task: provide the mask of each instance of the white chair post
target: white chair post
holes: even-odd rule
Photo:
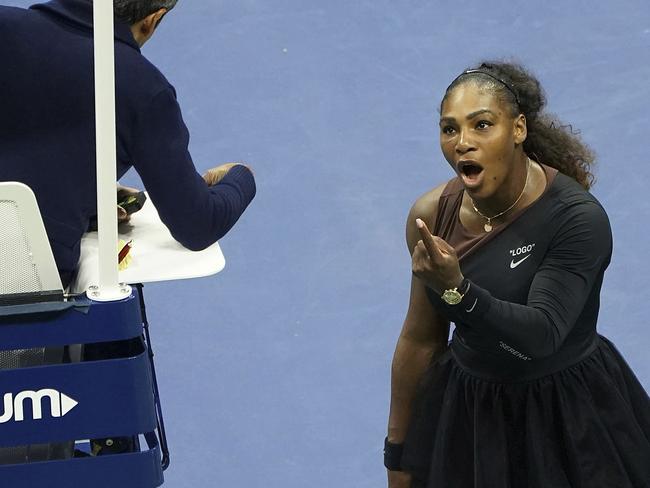
[[[98,283],[90,286],[87,294],[91,299],[99,301],[113,301],[128,297],[132,291],[129,286],[118,282],[117,248],[118,242],[116,198],[116,133],[115,100],[114,37],[113,4],[112,0],[93,0],[94,34],[95,99],[96,119],[97,198],[99,255],[98,264]]]

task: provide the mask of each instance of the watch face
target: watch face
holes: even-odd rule
[[[450,305],[455,305],[459,303],[463,299],[463,295],[455,289],[450,290],[446,290],[441,297],[443,301]]]

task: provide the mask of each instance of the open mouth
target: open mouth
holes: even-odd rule
[[[480,183],[481,177],[484,170],[481,165],[474,161],[462,161],[458,163],[458,169],[461,177],[467,186],[473,186]]]

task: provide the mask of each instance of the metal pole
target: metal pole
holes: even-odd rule
[[[98,283],[89,290],[88,294],[93,300],[110,301],[124,298],[130,294],[130,288],[119,284],[117,257],[118,234],[117,229],[116,186],[116,128],[115,105],[115,77],[113,0],[93,0],[94,37],[94,69],[95,91],[96,131],[97,197],[98,225]]]

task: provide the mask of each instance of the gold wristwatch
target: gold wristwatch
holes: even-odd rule
[[[458,290],[459,288],[464,289],[466,281],[464,278],[459,286],[455,288],[445,290],[441,296],[441,299],[446,303],[450,305],[456,305],[460,303],[464,297],[464,293],[462,293]]]

